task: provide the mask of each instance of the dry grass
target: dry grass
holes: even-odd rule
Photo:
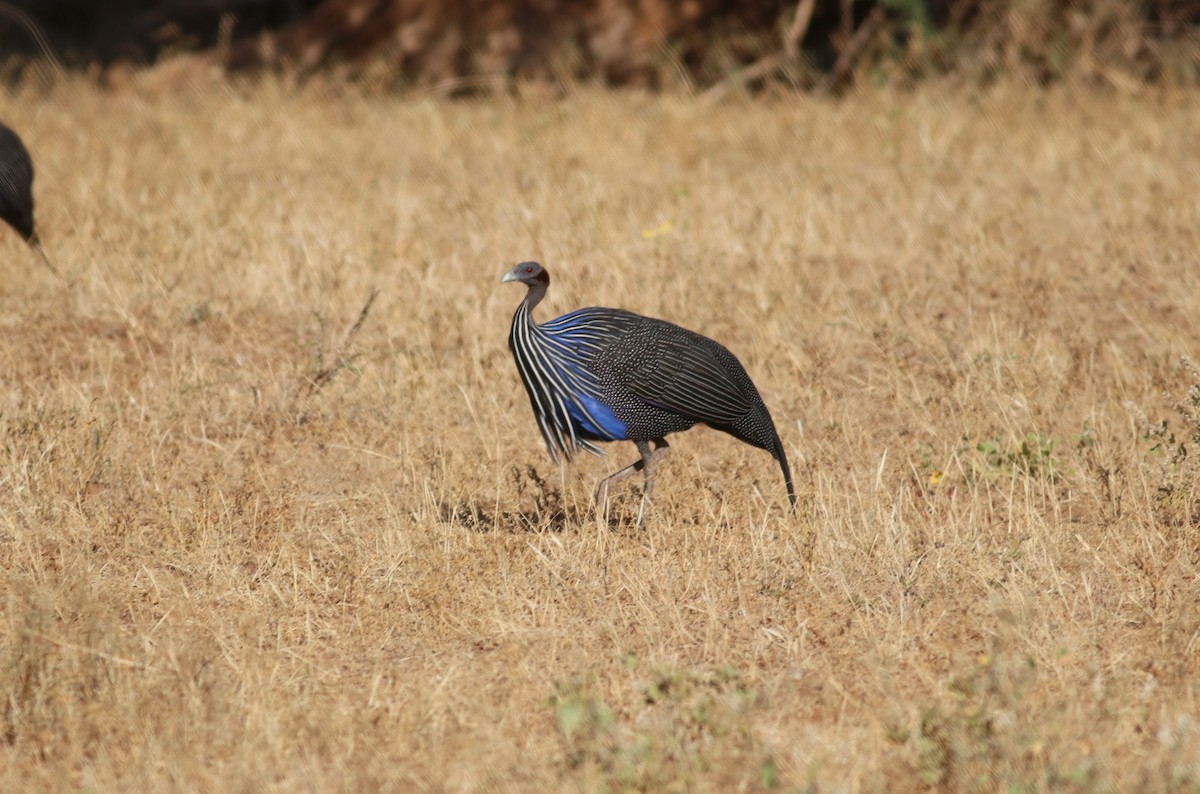
[[[333,85],[234,87],[198,81],[101,93],[80,82],[8,97],[5,115],[34,151],[43,239],[74,280],[58,283],[11,234],[5,234],[0,353],[0,789],[168,790],[696,790],[1196,790],[1200,785],[1200,551],[1195,466],[1179,453],[1196,429],[1180,354],[1200,352],[1200,153],[1195,96],[1109,97],[999,90],[985,97],[914,94],[703,107],[691,100],[580,92],[560,101],[447,102],[354,96]],[[616,305],[675,320],[726,342],[756,377],[791,455],[803,506],[792,519],[770,456],[703,428],[676,437],[646,532],[632,526],[638,483],[630,483],[615,526],[600,526],[587,503],[596,479],[634,457],[631,444],[558,470],[545,455],[505,341],[520,290],[497,279],[522,258],[542,259],[557,277],[542,318],[586,304]],[[311,389],[374,286],[381,293],[335,378]]]

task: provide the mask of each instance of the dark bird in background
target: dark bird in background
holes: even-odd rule
[[[32,162],[25,146],[19,136],[7,126],[0,122],[0,218],[17,232],[27,244],[37,251],[48,266],[57,274],[62,275],[42,247],[35,227],[32,188],[34,174]]]
[[[600,454],[597,442],[628,440],[636,444],[641,458],[600,482],[595,501],[603,510],[609,488],[638,471],[645,471],[645,497],[652,493],[656,467],[670,450],[664,436],[703,423],[771,453],[782,469],[789,501],[795,508],[795,490],[783,447],[766,405],[741,363],[722,344],[668,322],[612,308],[583,308],[542,324],[533,321],[532,310],[544,297],[550,282],[549,273],[536,262],[522,262],[506,273],[501,281],[525,283],[529,290],[514,314],[508,342],[546,445],[556,461],[581,449]]]

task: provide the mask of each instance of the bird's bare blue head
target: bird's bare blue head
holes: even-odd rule
[[[549,285],[550,279],[548,272],[537,262],[527,261],[515,266],[503,276],[502,283],[511,282],[519,282],[531,287],[540,286],[544,288]]]

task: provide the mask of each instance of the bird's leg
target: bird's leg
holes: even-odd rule
[[[655,449],[651,452],[648,445],[638,445],[643,456],[645,479],[642,502],[639,509],[637,525],[641,529],[645,528],[645,517],[653,490],[654,482],[657,466],[670,452],[669,446],[664,438],[654,439]]]
[[[640,444],[638,450],[642,453],[645,473],[644,500],[649,500],[653,490],[654,478],[658,464],[669,455],[670,451],[669,445],[664,438],[653,439],[654,449],[651,453],[647,444]]]
[[[598,485],[595,494],[595,500],[598,507],[605,509],[609,490],[635,473],[644,469],[648,458],[652,453],[646,441],[636,442],[641,458],[604,479]]]
[[[644,471],[646,478],[643,494],[643,508],[639,511],[638,526],[644,526],[644,506],[648,502],[653,490],[654,477],[657,466],[670,452],[669,446],[664,438],[653,439],[654,446],[653,451],[647,441],[635,441],[641,458],[601,481],[597,488],[595,496],[596,503],[599,508],[606,511],[608,494],[611,487],[623,481],[638,471]]]

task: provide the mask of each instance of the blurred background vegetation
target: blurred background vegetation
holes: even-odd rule
[[[790,86],[833,90],[864,82],[902,85],[938,75],[982,84],[1005,76],[1045,83],[1072,80],[1096,81],[1120,89],[1143,84],[1194,85],[1200,72],[1200,0],[681,0],[118,0],[16,0],[9,4],[35,20],[55,53],[67,64],[99,68],[150,65],[183,52],[214,60],[235,71],[282,67],[301,73],[333,67],[352,75],[383,76],[390,86],[434,86],[451,93],[496,89],[524,80],[597,80],[608,84],[659,87],[682,84],[712,91]],[[40,55],[33,37],[13,14],[0,16],[0,49],[11,78]]]

